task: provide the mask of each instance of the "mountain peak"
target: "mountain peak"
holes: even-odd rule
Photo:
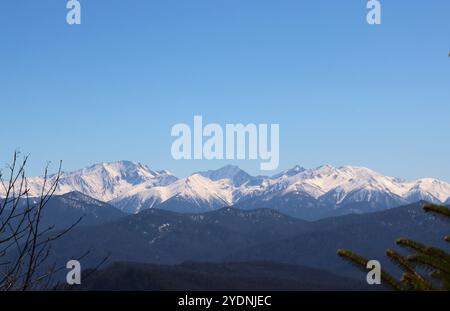
[[[238,166],[234,165],[226,165],[222,167],[216,170],[214,170],[218,173],[226,174],[230,176],[233,176],[241,172],[242,171]]]
[[[329,164],[325,164],[325,165],[320,166],[313,170],[316,171],[325,173],[334,172],[337,170],[334,166],[333,166]]]
[[[61,174],[56,193],[60,195],[75,191],[79,192],[101,201],[106,202],[110,201],[125,194],[133,189],[143,185],[147,187],[164,186],[178,179],[174,175],[153,171],[147,166],[138,162],[126,161],[117,161],[113,162],[101,162],[79,170],[71,172],[64,172]],[[30,187],[31,195],[39,195],[39,191],[43,181],[42,177],[30,178]]]
[[[272,176],[271,179],[277,179],[284,176],[288,176],[289,177],[294,176],[303,172],[307,170],[303,167],[299,165],[295,165],[293,168],[286,170]]]
[[[211,180],[216,181],[224,179],[228,179],[232,181],[235,186],[240,186],[246,183],[255,179],[255,178],[244,171],[237,166],[231,165],[227,165],[223,167],[216,170],[212,170],[196,173]]]
[[[150,179],[156,178],[159,174],[151,169],[147,166],[138,162],[126,161],[116,161],[114,162],[103,162],[95,164],[85,169],[84,169],[70,173],[66,173],[66,175],[73,175],[71,176],[82,175],[97,176],[105,179],[118,180],[124,180],[128,183],[135,185],[142,183]]]

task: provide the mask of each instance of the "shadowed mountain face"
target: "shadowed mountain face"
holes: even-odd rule
[[[55,196],[50,199],[44,210],[44,224],[50,225],[54,225],[58,228],[64,228],[73,224],[76,220],[81,218],[80,225],[93,225],[105,223],[124,217],[126,214],[122,212],[113,206],[89,197],[78,192],[72,192],[61,196]]]
[[[71,192],[66,194],[52,196],[42,211],[42,216],[40,226],[42,230],[52,227],[56,230],[66,229],[73,225],[79,221],[78,226],[91,225],[95,225],[109,222],[124,217],[126,214],[109,204],[97,200],[78,192]],[[39,200],[38,198],[30,198],[28,202],[30,206],[38,204]],[[27,204],[27,200],[23,199],[20,202],[19,208],[22,209],[26,208]]]
[[[305,265],[325,269],[338,274],[357,277],[362,275],[357,269],[336,256],[336,250],[341,248],[353,250],[369,259],[379,260],[384,268],[394,272],[399,270],[386,258],[385,253],[387,248],[396,249],[395,240],[401,237],[410,238],[428,245],[434,245],[447,250],[448,246],[441,238],[449,232],[448,223],[439,218],[424,212],[420,203],[374,213],[359,215],[350,215],[325,219],[311,223],[309,228],[301,234],[277,241],[265,243],[238,251],[227,258],[227,260],[239,261],[266,260]]]
[[[399,206],[406,202],[401,200],[397,201],[388,196],[384,196],[383,194],[379,194],[378,200],[374,200],[369,202],[364,201],[360,202],[347,200],[335,206],[328,197],[335,194],[328,194],[318,200],[306,193],[289,193],[282,196],[276,196],[268,200],[264,198],[254,198],[246,199],[237,203],[234,207],[244,209],[252,209],[271,208],[290,216],[311,221],[332,217],[351,214],[361,214],[382,211],[395,206]]]
[[[220,261],[228,255],[241,249],[267,242],[289,237],[303,231],[308,222],[286,216],[272,210],[266,210],[244,211],[232,208],[226,208],[217,211],[201,214],[182,214],[153,209],[146,210],[138,214],[125,217],[114,222],[82,228],[76,228],[57,242],[54,246],[54,253],[60,258],[76,258],[77,252],[90,249],[92,254],[85,261],[83,265],[88,267],[100,262],[105,255],[110,255],[110,261],[125,261],[146,262],[164,264],[176,264],[186,261]]]
[[[101,290],[150,291],[275,291],[303,291],[317,290],[321,291],[332,290],[365,290],[369,289],[368,285],[356,280],[337,276],[328,272],[306,267],[264,262],[253,262],[249,263],[185,263],[175,266],[129,263],[115,263],[88,276],[77,290]]]
[[[61,261],[69,258],[73,258],[83,250],[91,249],[91,255],[82,262],[84,268],[94,266],[106,256],[110,254],[109,262],[122,261],[142,262],[160,264],[179,264],[186,261],[209,262],[220,262],[269,261],[314,267],[341,275],[361,277],[360,273],[352,266],[338,257],[335,252],[340,248],[351,249],[372,259],[380,260],[385,267],[391,268],[384,255],[386,247],[394,247],[394,241],[400,237],[409,237],[428,244],[442,246],[441,237],[448,233],[448,224],[422,211],[421,203],[370,214],[341,216],[314,222],[307,222],[281,214],[273,210],[260,210],[246,211],[233,208],[225,208],[217,211],[201,214],[181,214],[152,209],[108,223],[95,226],[74,229],[54,245],[54,252]]]

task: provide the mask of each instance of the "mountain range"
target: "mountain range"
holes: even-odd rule
[[[339,248],[350,249],[369,258],[379,260],[384,268],[399,276],[399,271],[384,255],[386,247],[395,247],[395,240],[400,237],[408,237],[429,245],[444,247],[441,237],[447,233],[448,225],[422,210],[424,202],[443,203],[450,202],[450,184],[434,179],[407,181],[383,175],[366,168],[347,166],[337,168],[327,165],[312,169],[306,169],[298,166],[271,176],[253,176],[235,166],[228,166],[215,170],[195,173],[186,178],[178,178],[168,171],[155,171],[139,163],[123,161],[111,163],[103,163],[73,172],[62,172],[56,193],[43,211],[42,229],[51,228],[60,232],[75,223],[79,224],[52,243],[51,262],[63,267],[67,261],[88,254],[80,260],[85,269],[94,268],[106,258],[108,264],[94,275],[83,289],[139,289],[174,290],[215,288],[220,289],[274,289],[283,284],[285,289],[360,289],[365,276],[335,254]],[[28,178],[31,196],[38,196],[43,183],[43,177]],[[54,277],[62,281],[65,276],[63,270]]]
[[[428,178],[411,181],[385,176],[367,168],[351,166],[335,167],[326,165],[311,169],[306,169],[300,166],[281,172],[273,176],[252,176],[236,166],[226,166],[216,170],[195,173],[185,178],[178,178],[168,171],[155,171],[140,163],[127,161],[100,163],[81,170],[62,173],[56,194],[60,195],[73,192],[78,192],[100,201],[108,203],[126,213],[133,214],[145,209],[154,208],[179,212],[198,213],[215,210],[229,206],[235,206],[243,209],[266,208],[273,208],[289,215],[309,220],[313,220],[338,215],[371,212],[408,204],[423,200],[434,203],[450,203],[450,184],[436,179]],[[33,177],[28,180],[31,195],[38,195],[43,184],[43,177]]]
[[[128,215],[110,222],[87,226],[78,226],[52,244],[52,261],[62,264],[69,258],[77,258],[77,255],[90,251],[88,256],[82,260],[83,267],[94,267],[108,256],[108,263],[121,262],[146,263],[160,265],[179,265],[186,262],[213,263],[268,262],[310,267],[327,271],[340,276],[356,278],[364,282],[366,275],[336,255],[336,251],[341,248],[350,249],[371,259],[379,260],[384,268],[398,276],[399,269],[385,256],[385,249],[390,248],[398,249],[394,241],[400,237],[407,237],[425,244],[445,248],[447,243],[441,237],[448,233],[448,223],[424,212],[423,202],[372,213],[340,216],[309,222],[282,214],[272,209],[258,209],[248,211],[230,207],[199,214],[178,213],[156,209],[148,209],[134,215]]]

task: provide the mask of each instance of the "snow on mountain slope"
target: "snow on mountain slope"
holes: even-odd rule
[[[397,194],[402,192],[403,185],[394,178],[384,176],[367,168],[347,166],[337,168],[327,165],[315,169],[303,171],[299,174],[289,177],[288,181],[289,185],[284,193],[299,191],[303,191],[316,198],[320,197],[331,191],[342,194],[337,200],[337,203],[345,198],[345,195],[354,191],[363,189],[371,191],[378,191]]]
[[[298,165],[297,164],[294,168],[283,171],[271,177],[271,179],[277,179],[283,176],[293,176],[305,171],[306,171],[306,169]]]
[[[397,178],[389,177],[363,167],[345,166],[337,168],[328,165],[312,169],[304,170],[299,167],[286,171],[263,182],[260,187],[249,187],[238,189],[241,194],[240,198],[236,202],[244,206],[243,202],[251,206],[266,206],[270,204],[296,206],[301,207],[306,205],[327,206],[331,209],[355,203],[367,203],[372,206],[388,208],[424,200],[440,203],[450,200],[450,185],[444,182],[433,179],[425,179],[409,182],[401,180]],[[289,173],[297,170],[297,174]]]
[[[134,206],[136,211],[147,208],[160,206],[164,207],[164,203],[176,199],[178,205],[189,205],[194,213],[199,208],[203,210],[207,207],[212,208],[251,202],[276,202],[277,206],[284,203],[276,198],[285,198],[292,204],[300,206],[315,199],[318,205],[327,205],[330,209],[354,203],[368,203],[376,207],[381,206],[388,208],[422,200],[441,203],[450,198],[450,185],[440,181],[429,179],[408,182],[395,178],[386,176],[364,167],[345,166],[337,168],[329,165],[325,165],[314,169],[305,169],[299,166],[292,168],[270,178],[256,178],[251,176],[235,166],[227,166],[214,171],[201,172],[167,186],[145,189],[137,188],[112,203],[123,209],[126,206]],[[176,209],[172,203],[170,209]]]
[[[201,172],[179,180],[168,171],[153,171],[146,166],[136,162],[122,161],[110,163],[101,163],[73,172],[62,174],[56,194],[62,194],[77,191],[96,199],[111,203],[125,212],[136,213],[143,209],[155,207],[195,212],[214,209],[239,204],[252,207],[277,205],[273,208],[285,205],[291,208],[315,207],[337,209],[350,204],[365,204],[364,210],[376,208],[388,208],[422,200],[438,203],[450,202],[450,184],[434,179],[428,178],[415,181],[406,181],[383,175],[367,168],[351,166],[335,167],[327,165],[312,169],[305,169],[299,166],[270,177],[254,177],[235,166],[226,166],[217,170]],[[28,179],[32,195],[38,195],[43,181],[41,177]]]
[[[409,202],[414,202],[422,200],[429,201],[435,203],[446,203],[447,200],[450,200],[450,184],[434,179],[429,178],[421,179],[414,182],[408,184],[410,189],[403,195]]]
[[[233,199],[232,195],[233,189],[233,185],[230,179],[222,179],[213,181],[199,174],[195,174],[183,179],[178,180],[166,186],[156,187],[148,187],[141,185],[128,192],[127,194],[112,201],[110,203],[128,212],[136,213],[143,209],[151,208],[164,203],[171,199],[176,198],[180,204],[189,204],[202,209],[213,209],[228,206],[233,204]]]
[[[410,182],[401,180],[397,178],[389,177],[363,167],[345,166],[337,168],[327,165],[314,169],[306,170],[296,175],[288,177],[286,182],[288,186],[283,192],[283,194],[294,192],[304,192],[317,199],[327,194],[334,194],[335,203],[340,204],[349,196],[359,192],[359,196],[355,197],[354,201],[370,201],[380,194],[388,196],[400,203],[411,202],[416,202],[424,199],[439,203],[445,202],[450,196],[450,184],[434,179],[423,179]]]
[[[71,192],[77,191],[96,199],[106,202],[121,196],[138,186],[145,185],[146,187],[163,186],[172,183],[178,179],[169,172],[163,171],[159,172],[153,171],[145,165],[135,162],[124,161],[96,164],[87,168],[71,172],[62,172],[59,183],[55,194],[59,195]],[[43,183],[43,177],[35,177],[29,179],[30,193],[31,196],[39,196]],[[54,180],[56,176],[51,176],[50,181]]]
[[[250,175],[241,169],[237,166],[228,165],[219,169],[196,173],[213,181],[228,179],[237,187],[239,187],[249,182],[254,182],[257,178]]]

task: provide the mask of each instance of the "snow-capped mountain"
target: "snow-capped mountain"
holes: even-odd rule
[[[140,163],[127,161],[119,161],[110,163],[101,163],[79,170],[72,172],[62,172],[55,194],[60,195],[71,192],[79,192],[101,201],[107,202],[124,195],[136,187],[146,187],[165,186],[177,180],[170,172],[164,171],[157,172]],[[43,181],[43,177],[35,177],[28,180],[31,196],[38,196],[42,187]],[[54,180],[56,176],[51,176],[50,182]]]
[[[233,204],[233,198],[232,193],[234,188],[233,183],[230,179],[223,179],[215,181],[198,174],[194,174],[186,178],[178,180],[166,186],[150,187],[143,185],[137,187],[133,189],[126,194],[110,202],[124,211],[135,213],[141,210],[158,206],[158,208],[169,207],[168,209],[179,211],[194,212],[212,210]]]
[[[305,171],[306,171],[306,169],[298,165],[297,164],[294,168],[283,171],[273,176],[272,175],[272,179],[277,179],[283,176],[293,176]]]
[[[432,179],[423,179],[409,182],[386,176],[366,168],[361,167],[345,166],[337,168],[329,165],[325,165],[314,169],[307,169],[297,166],[271,177],[254,177],[235,166],[226,166],[217,170],[196,173],[188,178],[178,180],[167,186],[149,188],[137,187],[128,193],[116,199],[111,203],[128,212],[136,212],[143,209],[155,207],[179,211],[198,212],[233,205],[246,209],[262,207],[277,209],[286,213],[304,218],[313,219],[335,214],[358,213],[394,207],[409,203],[425,200],[436,203],[443,203],[450,198],[450,185],[444,182]]]
[[[405,181],[397,178],[385,176],[367,168],[351,166],[335,167],[327,165],[312,169],[307,169],[297,166],[270,177],[253,177],[236,166],[226,166],[217,170],[196,173],[186,178],[178,179],[167,171],[154,171],[144,165],[134,162],[123,161],[110,163],[101,163],[77,171],[62,174],[56,194],[61,194],[77,191],[96,199],[109,203],[128,213],[135,213],[148,208],[158,208],[184,212],[201,212],[233,205],[244,209],[261,208],[273,208],[291,215],[312,219],[339,214],[358,213],[389,208],[420,201],[427,201],[435,203],[450,203],[450,184],[436,179],[427,178],[414,181]],[[32,194],[38,195],[43,181],[41,177],[28,179]]]
[[[314,169],[304,170],[296,168],[300,172],[296,174],[283,174],[267,182],[265,186],[253,192],[249,199],[237,202],[237,206],[266,207],[272,206],[289,214],[306,218],[318,218],[331,215],[371,211],[393,207],[424,200],[435,203],[443,203],[450,198],[450,184],[434,179],[422,179],[415,181],[404,181],[397,178],[389,177],[363,167],[345,166],[337,168],[329,165],[325,165]]]
[[[245,184],[246,186],[254,185],[259,185],[263,180],[268,177],[262,176],[252,176],[238,167],[239,166],[228,165],[223,167],[216,170],[212,170],[201,172],[196,173],[213,181],[224,180],[230,180],[234,187],[239,187]]]

